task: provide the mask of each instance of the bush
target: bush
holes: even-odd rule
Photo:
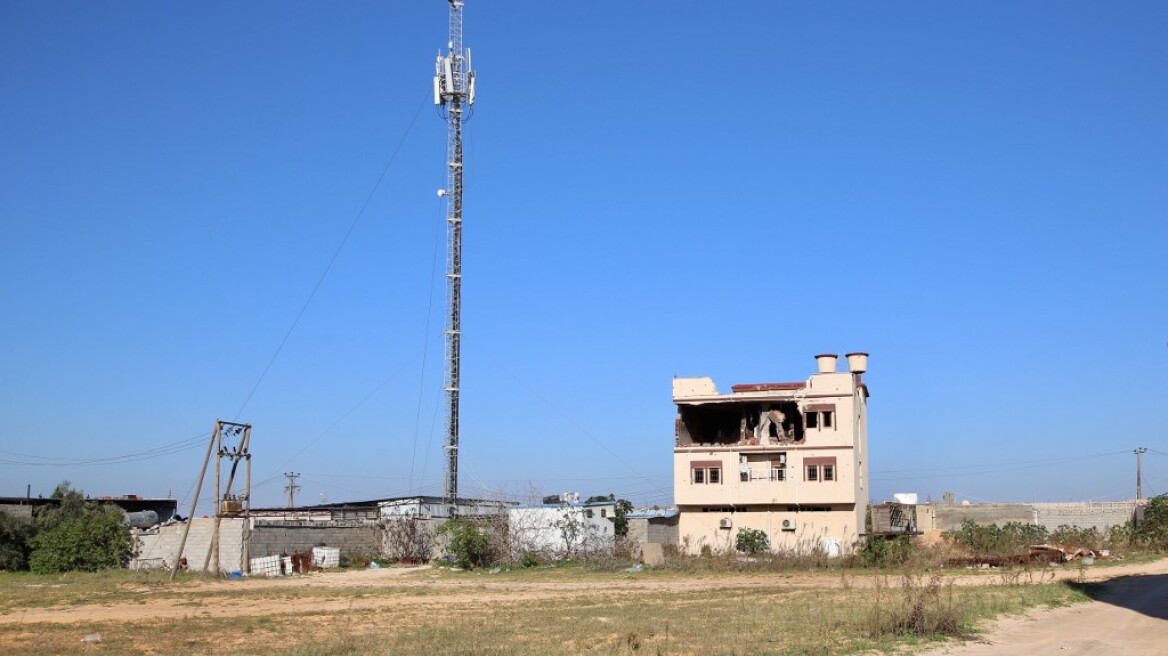
[[[123,514],[119,509],[90,504],[82,515],[63,518],[51,527],[38,533],[31,541],[32,551],[29,560],[29,567],[35,573],[54,573],[70,571],[91,571],[124,566],[131,552],[132,540],[129,532],[123,524]]]
[[[1049,534],[1049,542],[1056,544],[1062,544],[1095,550],[1101,549],[1105,541],[1104,536],[1096,527],[1084,528],[1065,525],[1061,525]]]
[[[765,531],[748,528],[741,528],[738,533],[736,539],[735,548],[739,551],[751,555],[755,555],[770,551],[769,539]]]
[[[491,565],[494,561],[494,556],[489,535],[479,525],[472,521],[464,518],[455,518],[447,521],[438,527],[437,531],[439,535],[449,535],[449,541],[445,552],[453,558],[456,565],[466,569]]]
[[[861,565],[865,567],[885,568],[890,567],[898,567],[908,563],[914,552],[914,545],[910,536],[902,535],[890,538],[869,537],[864,540],[858,554]]]
[[[1010,522],[1000,527],[993,525],[979,525],[970,520],[965,520],[957,530],[944,533],[947,538],[968,550],[974,557],[1001,557],[1025,553],[1030,545],[1045,543],[1049,541],[1049,536],[1045,527],[1017,522]]]
[[[34,529],[32,521],[0,512],[0,571],[19,571],[27,569],[31,547],[29,543],[34,534]]]
[[[124,515],[120,509],[87,500],[81,491],[72,490],[66,481],[57,487],[52,496],[60,502],[57,507],[43,507],[34,519],[38,533],[30,540],[31,553],[28,560],[29,568],[36,573],[53,573],[78,570],[89,571],[124,566],[132,553],[133,539],[123,523]]]
[[[430,536],[427,528],[422,521],[411,517],[405,517],[387,520],[383,525],[383,535],[386,548],[394,558],[405,560],[412,563],[426,562],[430,559],[432,546]]]
[[[1168,550],[1168,493],[1150,498],[1145,509],[1143,520],[1133,533],[1133,541],[1139,545],[1154,550],[1161,551]]]

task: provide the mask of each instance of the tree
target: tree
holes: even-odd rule
[[[437,534],[442,535],[449,534],[449,541],[446,550],[449,555],[453,557],[456,565],[463,568],[468,569],[490,565],[494,560],[488,535],[477,523],[465,518],[456,518],[448,520],[438,527]]]
[[[1135,531],[1135,536],[1138,541],[1154,549],[1168,549],[1168,494],[1163,494],[1150,498],[1144,512],[1143,520]]]
[[[30,549],[29,542],[34,534],[34,528],[31,520],[0,512],[0,571],[19,571],[27,569]]]
[[[77,570],[88,571],[124,566],[132,553],[133,539],[124,524],[124,514],[119,508],[87,500],[83,492],[72,489],[68,482],[62,482],[54,491],[52,497],[60,502],[56,507],[48,506],[41,508],[34,520],[38,532],[30,541],[29,569],[37,573],[52,573]]]

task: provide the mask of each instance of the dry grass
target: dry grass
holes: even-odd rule
[[[887,576],[849,575],[848,584],[839,584],[840,570],[817,577],[801,574],[800,586],[790,585],[788,575],[760,572],[750,578],[658,571],[634,575],[568,567],[506,572],[427,572],[410,583],[368,587],[250,588],[246,582],[203,590],[195,580],[171,586],[124,572],[72,576],[63,588],[28,588],[48,581],[25,576],[0,575],[0,598],[12,615],[32,606],[27,590],[44,590],[53,597],[54,608],[105,607],[112,604],[155,603],[189,604],[189,615],[179,621],[151,619],[147,611],[132,621],[0,624],[0,643],[6,656],[84,652],[120,654],[286,654],[305,656],[329,654],[392,654],[406,656],[440,654],[524,655],[591,654],[847,654],[970,633],[980,619],[1039,605],[1059,605],[1086,598],[1082,593],[1062,584],[996,585],[961,588],[932,575]],[[218,604],[246,602],[238,616],[211,617],[204,614]],[[524,599],[526,585],[563,591],[551,598]],[[501,585],[510,592],[484,602],[484,587]],[[81,645],[82,635],[102,633],[101,643]],[[413,596],[410,604],[394,602],[405,589]],[[361,602],[380,597],[387,603],[363,608]],[[646,585],[623,589],[617,584],[634,580]]]

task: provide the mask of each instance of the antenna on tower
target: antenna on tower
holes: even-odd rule
[[[433,85],[434,101],[446,119],[448,128],[447,149],[447,186],[445,190],[447,231],[447,254],[446,279],[448,315],[445,330],[446,356],[446,373],[445,380],[447,437],[444,447],[446,454],[444,497],[451,519],[458,515],[458,478],[461,304],[461,270],[463,179],[462,131],[466,116],[475,99],[475,75],[470,66],[470,50],[463,48],[463,1],[449,0],[449,37],[447,54],[437,56]]]

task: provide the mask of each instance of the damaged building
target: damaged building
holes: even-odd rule
[[[678,533],[682,547],[698,554],[704,545],[716,550],[733,548],[738,530],[748,528],[766,531],[773,550],[805,551],[818,548],[835,555],[851,548],[863,531],[868,498],[866,405],[869,391],[861,378],[867,367],[867,353],[849,353],[847,357],[849,372],[836,372],[838,355],[816,355],[818,371],[804,381],[734,385],[728,395],[720,392],[710,377],[673,379],[673,399],[676,406],[674,465],[674,491],[679,513]]]

